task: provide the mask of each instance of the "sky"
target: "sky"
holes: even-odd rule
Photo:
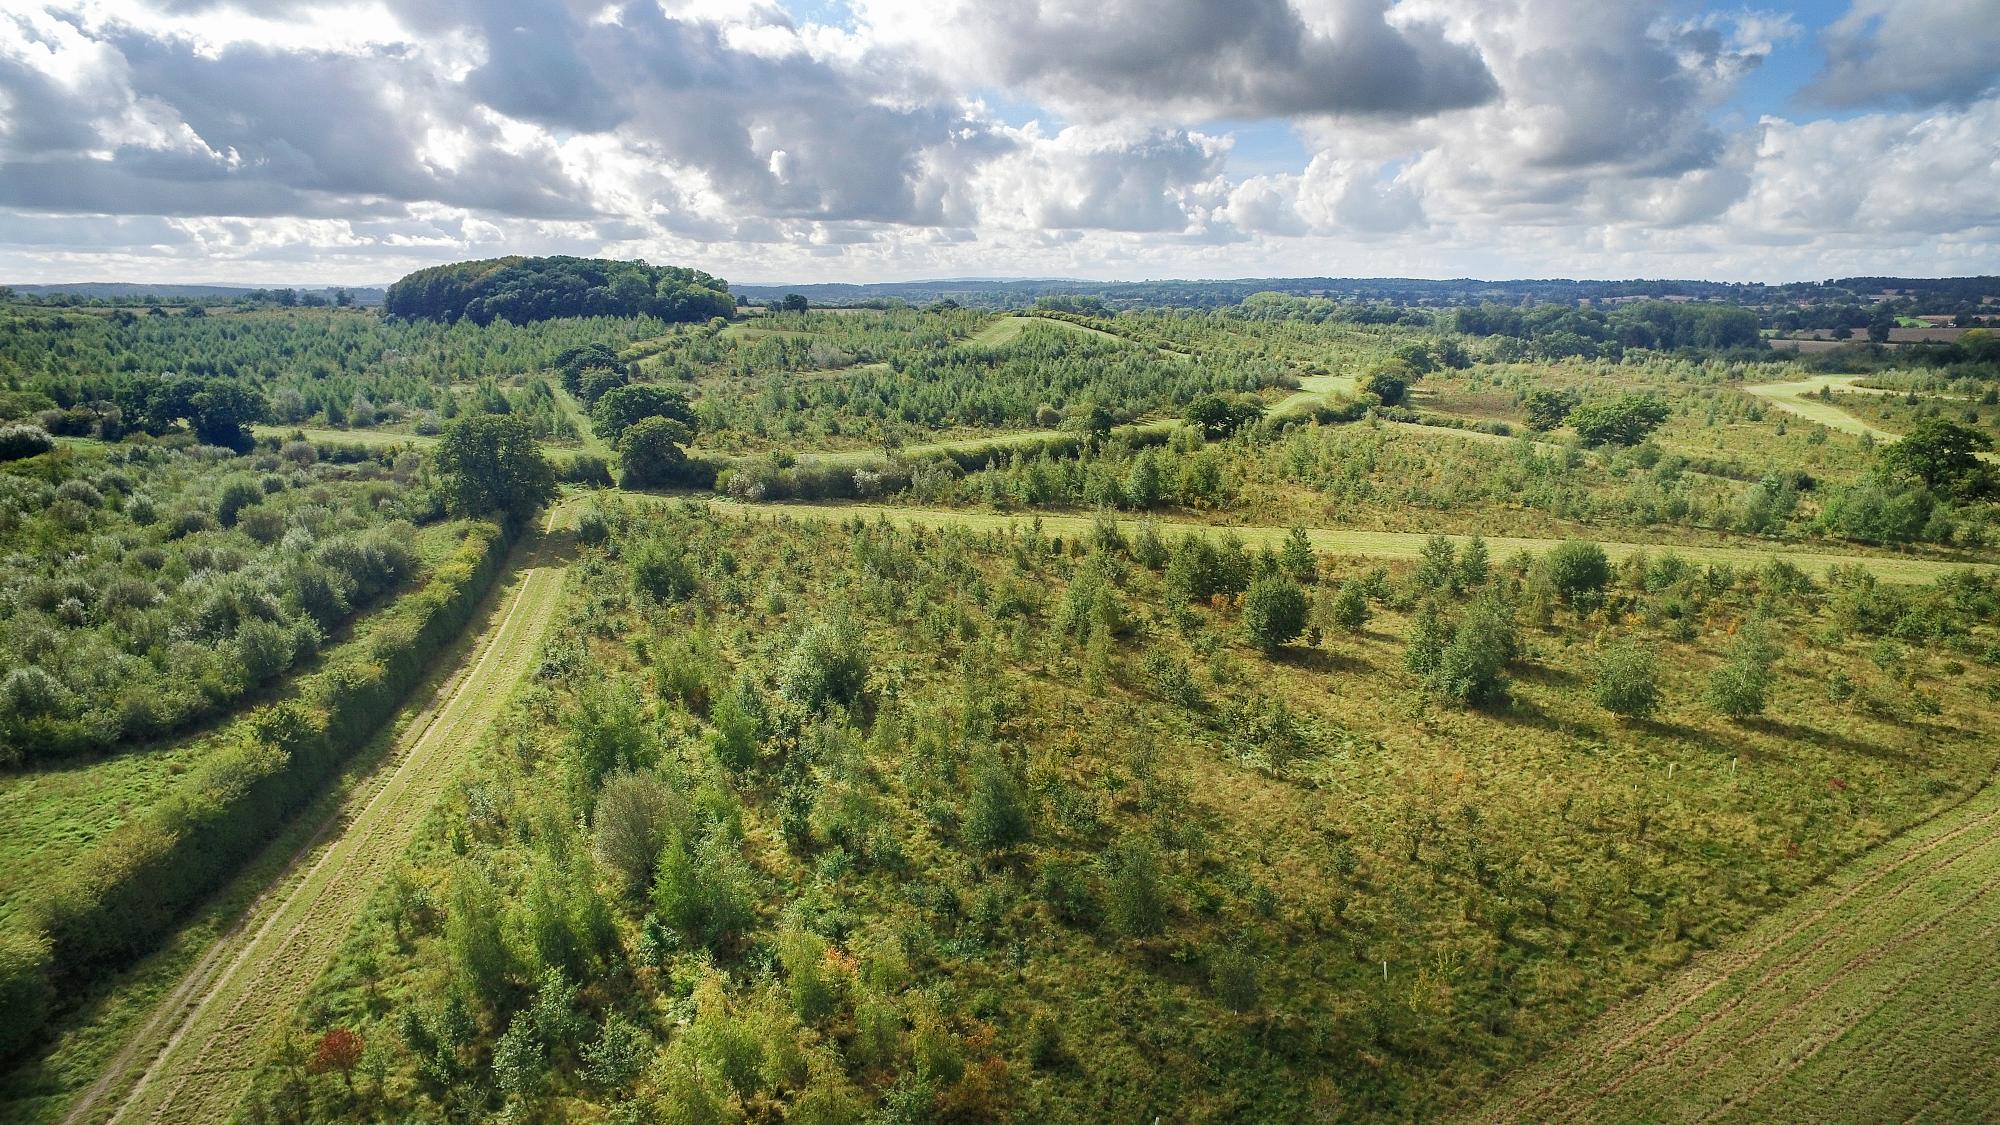
[[[2000,273],[2000,0],[1817,0],[1745,7],[1659,0],[418,0],[0,0],[0,283],[91,280],[377,285],[429,264],[513,253],[606,256],[694,266],[737,282],[889,281],[947,277],[1202,278],[1285,276],[1684,278],[1773,282],[1865,274],[1932,276]]]

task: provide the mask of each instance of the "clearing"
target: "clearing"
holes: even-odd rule
[[[518,549],[529,554],[500,613],[479,648],[404,731],[381,783],[359,791],[293,860],[286,877],[263,896],[185,977],[67,1115],[67,1122],[110,1120],[207,1121],[226,1119],[242,1095],[253,1069],[334,955],[464,758],[497,718],[516,684],[529,671],[560,599],[565,569],[550,538],[558,519],[553,511],[543,537]]]
[[[1884,394],[1896,393],[1855,385],[1865,375],[1821,375],[1790,382],[1743,386],[1745,392],[1765,400],[1782,410],[1836,430],[1858,436],[1871,436],[1878,441],[1896,441],[1900,435],[1874,427],[1831,403],[1813,397],[1825,387],[1845,392]]]
[[[1495,1121],[1614,1120],[1971,1120],[1987,1116],[2000,1101],[2000,1073],[1992,1066],[1992,1045],[2000,1035],[2000,786],[1989,786],[1962,805],[1865,855],[1763,922],[1598,1020],[1585,1035],[1508,1085],[1477,1117]]]

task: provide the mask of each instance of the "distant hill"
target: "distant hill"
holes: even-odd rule
[[[217,285],[111,282],[87,282],[81,283],[27,284],[5,285],[19,295],[33,297],[56,295],[68,295],[91,299],[140,301],[149,298],[176,300],[203,298],[227,302],[288,288],[299,294],[309,293],[332,300],[336,286],[257,287]],[[344,287],[355,305],[378,306],[384,302],[385,287]]]

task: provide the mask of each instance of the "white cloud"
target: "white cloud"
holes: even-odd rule
[[[1822,38],[1828,63],[1809,88],[1807,94],[1834,106],[1967,104],[1995,90],[2000,81],[2000,14],[1991,0],[1854,0],[1848,11],[1827,29]]]
[[[855,0],[851,27],[795,20],[774,0],[741,5],[569,0],[56,0],[0,13],[0,278],[116,276],[382,281],[418,264],[508,252],[600,253],[692,262],[733,277],[761,280],[1010,273],[1107,277],[1356,273],[1780,276],[2000,269],[2000,101],[1993,92],[1995,22],[1967,18],[1992,0],[1898,0],[1861,0],[1823,36],[1830,60],[1812,95],[1841,105],[1906,109],[1825,120],[1731,117],[1728,99],[1769,52],[1805,34],[1788,13],[1640,0],[1021,0]],[[1268,158],[1268,131],[1236,137],[1246,119],[1288,122],[1306,151],[1289,169]],[[1231,171],[1243,145],[1256,145],[1257,176]]]

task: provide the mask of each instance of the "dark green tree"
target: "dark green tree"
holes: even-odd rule
[[[621,468],[620,485],[625,488],[656,487],[672,483],[686,460],[684,445],[693,438],[685,424],[671,418],[655,416],[641,419],[624,430],[618,444]]]
[[[459,514],[476,516],[501,515],[518,522],[555,495],[554,473],[536,443],[530,423],[513,415],[475,415],[458,418],[445,427],[436,457],[450,507]]]
[[[1279,574],[1271,574],[1259,578],[1251,584],[1244,597],[1243,619],[1245,631],[1251,642],[1268,654],[1274,654],[1302,633],[1308,621],[1308,603],[1304,591],[1297,581]]]

